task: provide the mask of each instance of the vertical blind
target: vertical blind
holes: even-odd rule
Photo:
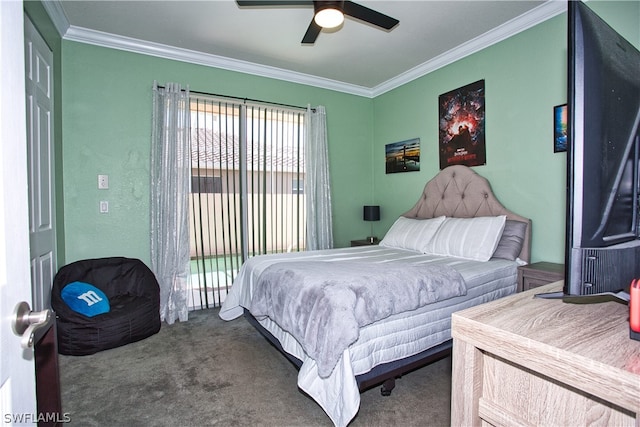
[[[242,263],[249,257],[262,254],[305,250],[306,225],[304,185],[305,170],[304,141],[305,111],[287,108],[237,102],[205,96],[191,96],[191,149],[192,169],[190,211],[191,227],[191,308],[206,308],[221,305]]]

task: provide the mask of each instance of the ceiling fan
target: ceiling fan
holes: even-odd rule
[[[342,24],[346,15],[382,28],[386,30],[390,30],[396,26],[399,22],[398,20],[376,11],[351,1],[305,0],[236,0],[238,6],[243,7],[304,6],[314,6],[314,17],[311,21],[307,30],[302,40],[301,44],[314,44],[322,28],[335,28]]]

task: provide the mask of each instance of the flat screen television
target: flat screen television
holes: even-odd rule
[[[631,280],[640,276],[639,190],[640,186],[640,52],[581,1],[568,1],[568,86],[567,201],[565,279],[563,294],[567,302],[582,302],[570,297],[609,295],[628,290]]]

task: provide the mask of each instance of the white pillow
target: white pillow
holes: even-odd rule
[[[457,218],[446,218],[431,241],[425,247],[424,253],[445,256],[449,256],[481,261],[488,261],[492,256],[498,244],[504,228],[506,219],[505,215],[491,217]]]
[[[378,245],[388,247],[412,250],[422,252],[425,246],[435,234],[440,226],[445,220],[445,216],[429,219],[412,219],[400,216],[395,222]]]

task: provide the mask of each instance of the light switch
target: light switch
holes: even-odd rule
[[[98,175],[98,189],[108,189],[109,187],[109,180],[108,175]]]
[[[108,201],[100,201],[99,207],[100,213],[108,213],[109,211],[109,205]]]

